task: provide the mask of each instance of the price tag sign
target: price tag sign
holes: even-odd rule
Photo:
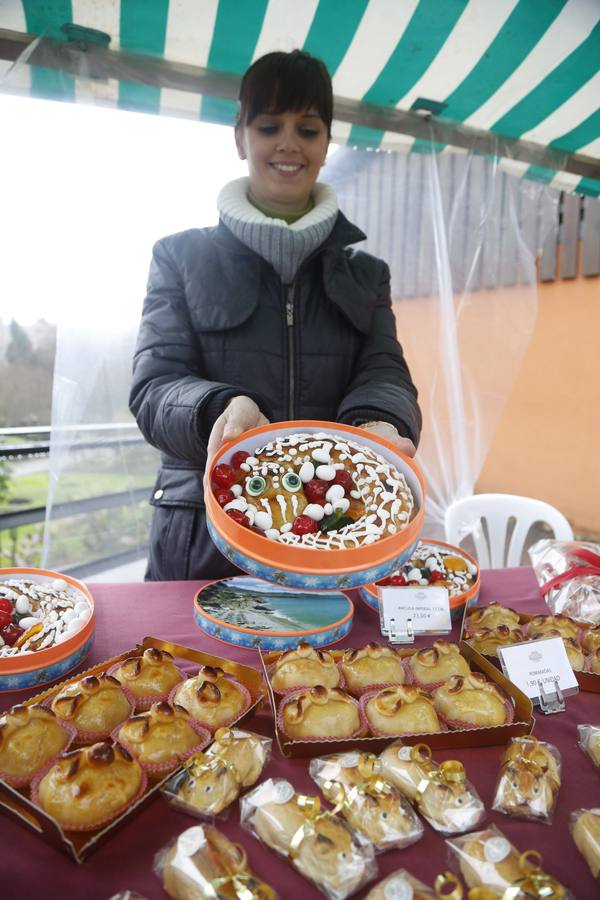
[[[578,682],[569,661],[562,638],[553,637],[499,648],[498,653],[504,673],[517,686],[532,700],[539,702],[541,697],[555,695],[557,685],[563,696],[576,692],[578,688]]]
[[[381,631],[391,642],[411,642],[416,634],[448,634],[451,630],[451,622],[448,591],[445,587],[431,586],[426,587],[390,586],[379,587],[379,602]]]

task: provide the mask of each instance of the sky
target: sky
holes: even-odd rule
[[[94,328],[111,331],[118,321],[121,329],[139,320],[153,243],[162,236],[183,229],[213,224],[217,221],[216,196],[224,183],[248,173],[236,152],[231,128],[164,116],[147,115],[79,104],[43,101],[0,93],[2,190],[0,196],[0,255],[3,275],[0,284],[0,318],[28,325],[42,317],[51,322],[94,323]]]

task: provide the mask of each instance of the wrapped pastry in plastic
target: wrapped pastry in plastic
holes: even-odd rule
[[[372,844],[359,833],[352,832],[339,816],[321,808],[319,798],[296,793],[292,785],[284,779],[267,779],[241,799],[241,824],[269,847],[288,859],[297,871],[312,882],[331,900],[343,900],[358,890],[375,876],[377,871]]]
[[[407,870],[399,869],[392,873],[372,888],[366,896],[365,900],[412,900],[437,900],[436,894],[419,880],[410,874]]]
[[[500,897],[512,900],[529,900],[529,898],[548,898],[548,900],[574,900],[573,894],[542,869],[542,857],[532,849],[521,854],[494,825],[484,830],[446,840],[452,860],[457,866],[460,874],[469,888],[486,887],[495,889]]]
[[[541,590],[552,613],[566,615],[580,622],[588,622],[595,626],[600,625],[600,545],[592,543],[569,541],[541,540],[528,549],[529,555]]]
[[[579,741],[579,745],[584,752],[589,756],[596,767],[600,768],[600,725],[582,724],[578,725]]]
[[[277,896],[272,888],[255,877],[247,865],[247,856],[243,846],[233,843],[212,825],[190,827],[156,855],[154,862],[154,871],[161,881],[165,892],[175,900],[234,900],[243,896],[247,900],[276,900]]]
[[[408,846],[421,838],[425,829],[407,799],[381,775],[381,767],[376,756],[366,753],[350,752],[313,759],[310,764],[310,774],[325,796],[353,829],[360,832],[371,841],[376,849],[381,851]]]
[[[400,740],[385,749],[379,756],[382,775],[414,803],[418,810],[434,829],[447,834],[457,834],[476,827],[485,816],[485,808],[475,789],[467,780],[463,764],[454,759],[437,764],[432,758],[429,746],[425,744],[418,744],[412,747],[402,745]]]
[[[594,877],[600,882],[600,808],[586,810],[582,809],[573,812],[570,817],[569,825],[573,839],[579,851],[587,862]]]
[[[219,815],[237,798],[242,790],[255,784],[259,778],[270,756],[272,739],[238,729],[221,728],[215,734],[215,740],[205,752],[195,754],[185,762],[183,770],[175,774],[165,785],[162,790],[175,806],[190,814],[201,817]]]
[[[494,809],[507,815],[551,823],[561,782],[561,764],[559,752],[553,745],[539,741],[532,736],[512,739],[503,756],[493,804]]]

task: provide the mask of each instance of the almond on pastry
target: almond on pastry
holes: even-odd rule
[[[289,701],[283,701],[282,716],[283,729],[290,737],[299,739],[323,737],[332,737],[345,738],[353,736],[360,728],[359,704],[348,694],[338,688],[330,688],[320,685],[303,691]]]
[[[520,616],[518,612],[508,607],[505,607],[496,601],[493,601],[484,607],[477,607],[471,610],[467,616],[467,629],[470,631],[476,630],[482,627],[491,628],[495,628],[499,625],[504,624],[511,628],[515,628],[519,626],[520,622]]]
[[[340,674],[334,658],[330,652],[312,647],[308,642],[301,642],[297,648],[283,653],[275,663],[271,681],[272,686],[275,691],[288,690],[296,688],[320,685],[328,687],[338,687],[340,680]]]
[[[530,635],[534,633],[540,635],[545,633],[557,631],[564,637],[577,638],[580,627],[575,621],[566,616],[561,614],[555,615],[539,615],[533,616],[528,625],[528,632]]]
[[[432,647],[419,650],[409,657],[408,664],[417,682],[426,685],[446,680],[453,675],[469,675],[470,669],[467,660],[461,656],[459,647],[455,644],[444,641],[435,641]]]
[[[141,656],[128,658],[120,665],[112,673],[118,680],[136,699],[141,698],[159,699],[167,697],[169,693],[183,678],[182,674],[175,665],[173,656],[166,651],[153,647],[148,647]]]
[[[433,697],[436,710],[449,720],[458,721],[481,727],[501,725],[507,721],[507,714],[504,697],[497,688],[482,675],[475,673],[471,673],[467,676],[454,676],[434,691]]]
[[[39,704],[17,705],[0,716],[0,775],[9,779],[17,779],[20,783],[24,779],[29,779],[48,762],[66,749],[71,742],[74,732],[64,727],[54,713]]]
[[[160,765],[172,761],[174,765],[195,747],[199,749],[203,742],[202,737],[191,725],[189,713],[183,707],[173,706],[165,701],[160,701],[151,706],[150,710],[131,717],[118,729],[118,741],[143,765]]]
[[[372,642],[362,648],[353,650],[346,650],[342,656],[341,667],[347,687],[351,691],[361,691],[372,685],[383,684],[403,684],[406,676],[401,657],[394,649]]]
[[[585,633],[581,643],[586,653],[593,653],[600,649],[600,625],[588,629]]]
[[[212,729],[229,724],[243,712],[247,705],[247,697],[242,687],[234,680],[226,676],[224,670],[219,667],[201,666],[197,675],[186,680],[176,688],[172,695],[172,702],[181,706],[189,712],[192,718]]]
[[[67,686],[58,692],[51,704],[52,711],[61,718],[71,723],[77,728],[78,732],[91,735],[106,736],[132,713],[132,707],[119,682],[115,677],[107,674],[87,676]]]
[[[480,653],[489,656],[497,656],[497,651],[499,647],[522,642],[526,640],[525,635],[520,628],[512,628],[505,624],[501,624],[493,628],[481,627],[474,631],[469,633],[467,639],[470,645]]]
[[[408,685],[386,688],[378,692],[365,703],[365,714],[370,724],[376,732],[391,735],[414,734],[436,732],[440,732],[441,728],[432,700],[427,693],[416,687]]]

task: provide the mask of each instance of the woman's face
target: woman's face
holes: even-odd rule
[[[258,202],[267,207],[284,212],[292,212],[305,209],[309,202],[310,195],[326,156],[329,141],[327,127],[314,109],[299,112],[289,111],[277,114],[265,113],[256,116],[249,125],[239,125],[236,129],[236,143],[240,157],[248,162],[251,193]]]

